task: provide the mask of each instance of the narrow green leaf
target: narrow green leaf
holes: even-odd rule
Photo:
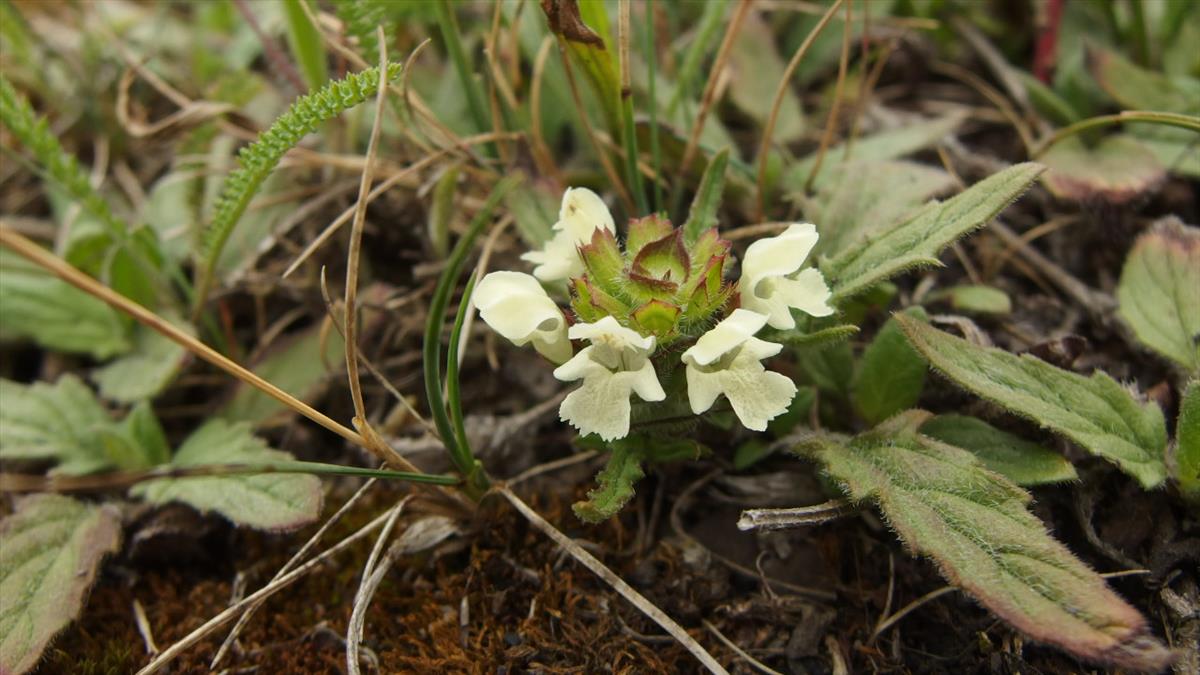
[[[937,371],[959,386],[1071,439],[1094,454],[1115,463],[1147,488],[1157,487],[1167,476],[1163,460],[1167,441],[1164,417],[1161,409],[1152,402],[1140,402],[1104,372],[1097,371],[1089,378],[1053,366],[1028,354],[1019,356],[997,349],[980,347],[914,320],[898,315],[896,319],[914,346]]]
[[[1093,45],[1088,46],[1087,56],[1088,66],[1096,80],[1110,97],[1126,109],[1157,110],[1195,115],[1200,115],[1200,80],[1190,77],[1170,77],[1159,72],[1145,69],[1135,64],[1116,51]]]
[[[1018,485],[1028,486],[1076,480],[1077,474],[1072,464],[1058,453],[994,427],[980,419],[963,415],[950,414],[934,417],[920,427],[921,433],[944,443],[970,451],[989,469],[1004,476]]]
[[[1110,204],[1125,204],[1142,197],[1155,189],[1166,177],[1166,170],[1155,155],[1137,139],[1127,134],[1117,134],[1105,138],[1090,148],[1077,136],[1069,137],[1054,145],[1040,157],[1048,169],[1043,178],[1045,185],[1059,198],[1084,202],[1102,200]]]
[[[63,352],[88,354],[97,359],[106,359],[131,349],[130,327],[125,319],[107,304],[53,276],[5,248],[0,248],[0,338],[27,338],[50,350]]]
[[[92,377],[104,397],[120,403],[132,403],[151,398],[159,393],[175,378],[189,353],[185,348],[151,328],[139,325],[134,328],[132,349],[129,353],[94,371]],[[194,329],[179,317],[171,317],[174,324],[194,335]]]
[[[1175,471],[1181,491],[1193,502],[1200,503],[1200,380],[1193,380],[1188,385],[1181,402],[1176,434]]]
[[[607,12],[603,0],[548,0],[542,4],[551,31],[562,39],[571,57],[583,72],[593,89],[599,102],[606,126],[613,137],[620,138],[623,133],[620,114],[621,100],[621,90],[617,61],[615,57],[615,44],[611,38]]]
[[[30,460],[51,459],[59,463],[58,472],[73,475],[88,473],[107,467],[109,463],[96,439],[97,430],[114,427],[114,423],[84,383],[73,374],[62,375],[53,385],[39,382],[28,386],[0,378],[0,458],[14,460]]]
[[[729,156],[729,148],[724,148],[712,157],[706,168],[690,208],[688,217],[682,228],[686,242],[689,246],[697,240],[704,231],[718,226],[718,211],[721,205]]]
[[[428,235],[435,254],[439,258],[445,258],[449,251],[451,218],[454,212],[454,198],[457,188],[458,177],[461,173],[461,165],[455,164],[446,168],[435,184],[428,214]]]
[[[1122,319],[1129,324],[1138,340],[1158,353],[1193,372],[1200,372],[1200,228],[1184,225],[1177,218],[1161,220],[1149,231],[1139,237],[1125,263],[1117,290],[1118,311]]]
[[[645,475],[642,466],[643,456],[631,439],[622,439],[611,444],[611,453],[607,465],[596,477],[598,487],[588,492],[587,499],[573,504],[572,509],[581,520],[591,523],[599,523],[612,517],[622,509],[634,495],[634,485]]]
[[[818,255],[834,256],[866,240],[906,216],[910,215],[931,198],[950,191],[955,185],[954,179],[944,170],[908,161],[892,160],[857,160],[834,166],[821,174],[834,179],[819,181],[820,187],[810,199],[800,193],[794,194],[802,201],[806,218],[817,225],[821,237],[814,251]]]
[[[32,670],[52,638],[78,616],[105,556],[118,550],[121,538],[121,518],[116,507],[86,504],[64,496],[49,494],[39,494],[20,500],[15,512],[0,523],[0,594],[0,672],[19,674]]]
[[[771,114],[777,86],[786,73],[786,61],[778,51],[775,27],[769,24],[759,13],[751,12],[745,18],[729,55],[729,67],[734,75],[736,85],[729,88],[729,100],[754,121],[759,128],[764,127]],[[806,125],[804,111],[795,89],[789,88],[785,93],[779,109],[773,138],[782,145],[796,140],[804,133]]]
[[[883,326],[863,353],[851,389],[852,399],[858,411],[867,422],[874,425],[905,409],[915,406],[919,399],[925,383],[927,368],[922,356],[913,349],[895,319],[889,319]],[[903,311],[904,315],[921,322],[927,321],[927,314],[919,307],[913,307]]]
[[[133,486],[129,493],[156,505],[176,501],[185,503],[203,512],[215,511],[237,524],[267,530],[293,529],[314,521],[320,514],[322,498],[321,483],[314,475],[271,473],[254,475],[209,476],[155,479]],[[252,435],[249,424],[231,424],[219,419],[213,419],[203,425],[185,440],[171,461],[172,466],[187,467],[215,464],[260,463],[293,460],[289,453],[271,449],[260,439]]]
[[[284,0],[283,7],[287,25],[288,42],[292,52],[302,69],[307,83],[310,89],[316,89],[325,84],[328,78],[325,50],[320,36],[316,28],[309,19],[301,4],[304,0]],[[368,59],[373,62],[378,60],[377,54],[374,59]]]
[[[1043,170],[1042,166],[1031,162],[1010,167],[981,181],[960,194],[944,202],[933,202],[910,218],[884,230],[858,247],[851,248],[835,258],[823,260],[821,267],[828,277],[833,279],[834,302],[847,299],[890,277],[917,266],[934,266],[939,264],[937,257],[940,252],[958,238],[980,227],[1020,196]]]
[[[1012,306],[1011,300],[1006,293],[994,287],[980,284],[965,284],[951,287],[931,294],[929,298],[931,302],[946,300],[957,311],[970,314],[1006,315],[1012,312]]]
[[[943,576],[1021,632],[1093,662],[1146,671],[1160,671],[1171,659],[1171,653],[1151,636],[1146,620],[1108,587],[1103,579],[1048,534],[1044,524],[1025,508],[1031,496],[1000,475],[984,469],[971,453],[918,434],[916,430],[930,415],[923,411],[908,411],[845,443],[833,438],[817,436],[801,444],[795,452],[815,458],[853,501],[875,501],[894,530],[913,553],[933,558]]]

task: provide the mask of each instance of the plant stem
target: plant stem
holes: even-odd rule
[[[1035,146],[1030,156],[1036,159],[1045,153],[1049,148],[1068,137],[1093,129],[1116,124],[1135,122],[1151,123],[1182,128],[1200,133],[1200,118],[1182,114],[1158,111],[1124,111],[1120,113],[1089,118],[1058,130]]]

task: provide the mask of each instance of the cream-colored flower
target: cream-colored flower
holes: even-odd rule
[[[654,350],[656,342],[654,336],[644,337],[630,329],[622,326],[610,315],[596,322],[576,324],[569,329],[570,339],[588,339],[592,343],[555,370],[553,376],[562,381],[584,380],[582,385],[567,396],[560,407],[560,417],[584,434],[595,433],[608,442],[629,434],[631,408],[630,397],[634,392],[644,401],[661,401],[666,397],[649,357]]]
[[[584,264],[578,253],[578,246],[589,244],[596,229],[604,229],[615,233],[615,224],[607,206],[597,194],[586,188],[569,188],[564,193],[560,209],[559,219],[553,227],[555,233],[552,239],[545,244],[542,250],[529,252],[523,255],[522,259],[535,264],[533,275],[543,282],[551,282],[579,276],[584,270]]]
[[[682,359],[685,364],[689,400],[693,413],[699,414],[709,409],[720,394],[725,395],[739,419],[746,428],[757,431],[766,430],[768,421],[786,411],[797,390],[795,385],[787,376],[765,370],[760,360],[775,355],[782,349],[782,345],[752,337],[767,321],[767,316],[740,308],[699,338],[695,344],[683,353]]]
[[[557,365],[571,359],[572,351],[564,315],[535,278],[527,274],[509,271],[497,271],[488,274],[478,283],[473,294],[473,303],[480,311],[481,317],[495,331],[519,346],[532,342],[537,351]]]
[[[748,247],[742,265],[742,274],[739,284],[741,295],[741,306],[766,316],[769,325],[777,329],[792,329],[796,325],[789,308],[795,308],[817,318],[832,314],[834,310],[828,303],[831,293],[820,271],[814,268],[799,270],[819,239],[814,224],[803,223],[792,225],[780,235],[758,240]]]

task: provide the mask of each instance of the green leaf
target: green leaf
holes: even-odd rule
[[[718,212],[723,196],[730,149],[725,148],[715,154],[708,163],[690,208],[688,217],[682,228],[686,244],[690,246],[699,239],[701,234],[707,230],[718,226]]]
[[[8,249],[0,249],[0,333],[0,338],[27,338],[50,350],[88,354],[97,359],[105,359],[130,350],[129,326],[122,316],[105,303],[53,276]]]
[[[908,411],[844,443],[834,438],[817,436],[801,444],[795,451],[816,459],[853,501],[874,501],[910,551],[932,558],[950,584],[961,588],[1010,625],[1038,641],[1049,643],[1086,660],[1139,670],[1160,671],[1171,659],[1170,652],[1152,637],[1144,617],[1108,588],[1104,580],[1048,534],[1044,524],[1026,509],[1030,495],[1006,479],[983,468],[971,453],[917,434],[916,430],[930,415],[923,411]]]
[[[966,284],[951,287],[931,294],[929,300],[933,302],[945,300],[957,311],[970,314],[1008,315],[1012,310],[1011,298],[1003,291],[991,286],[975,284]]]
[[[980,419],[963,415],[950,414],[934,417],[920,427],[921,433],[941,442],[970,451],[989,469],[1004,476],[1018,485],[1028,486],[1076,480],[1077,474],[1072,464],[1058,453],[994,427]]]
[[[104,557],[119,548],[121,537],[121,516],[114,506],[90,505],[61,495],[39,494],[20,500],[15,512],[0,523],[0,594],[0,673],[24,673],[33,669],[49,642],[79,614]]]
[[[157,479],[138,484],[130,489],[130,494],[155,504],[163,504],[174,501],[183,502],[203,512],[215,511],[238,525],[270,530],[293,529],[314,521],[320,514],[322,493],[319,479],[312,475],[266,473],[254,475],[207,476]],[[289,453],[272,449],[252,434],[248,424],[230,424],[218,418],[206,423],[187,438],[169,463],[173,466],[186,467],[219,464],[249,464],[293,460]]]
[[[461,164],[455,164],[446,168],[436,182],[434,187],[427,220],[428,235],[435,254],[438,258],[443,259],[448,255],[450,247],[450,226],[455,208],[454,199],[456,192],[458,179],[462,168]]]
[[[952,132],[962,123],[964,116],[956,113],[942,117],[906,125],[859,139],[850,145],[842,144],[829,149],[824,160],[831,167],[850,161],[877,161],[897,159],[931,146]],[[798,162],[786,172],[782,184],[797,191],[805,183],[816,162],[817,153],[813,153]],[[814,188],[819,189],[839,179],[840,173],[823,171],[814,182]]]
[[[1193,372],[1200,372],[1200,228],[1184,225],[1175,218],[1161,220],[1149,231],[1139,237],[1125,263],[1117,290],[1118,311],[1122,319],[1129,324],[1138,340],[1163,356],[1172,360]]]
[[[752,118],[759,129],[765,126],[771,114],[778,84],[785,77],[786,61],[778,51],[774,28],[757,12],[750,12],[745,18],[729,53],[729,67],[734,75],[735,86],[729,87],[729,98],[736,107]],[[795,89],[789,87],[784,94],[778,112],[774,135],[775,140],[783,144],[797,140],[805,131],[805,115]]]
[[[1141,197],[1156,188],[1166,177],[1165,168],[1154,154],[1137,139],[1125,133],[1106,137],[1093,147],[1086,147],[1079,136],[1072,136],[1057,143],[1040,157],[1048,169],[1043,180],[1048,189],[1059,198],[1077,201],[1102,200],[1110,204],[1124,204]]]
[[[122,403],[132,403],[151,398],[159,393],[176,377],[189,353],[185,348],[151,328],[139,325],[133,330],[133,351],[92,372],[92,378],[98,386],[103,397]],[[194,329],[179,317],[168,317],[171,323],[194,335]]]
[[[142,401],[133,408],[120,425],[121,430],[137,447],[141,461],[140,465],[126,468],[147,468],[168,463],[171,457],[171,450],[164,431],[148,402]]]
[[[626,438],[612,443],[610,457],[606,466],[597,476],[598,487],[588,492],[587,499],[573,504],[572,509],[581,520],[590,523],[599,523],[613,516],[621,510],[634,495],[634,485],[645,475],[642,466],[643,454],[636,448],[634,439]]]
[[[909,215],[934,196],[950,191],[955,185],[953,178],[944,170],[907,161],[885,160],[853,161],[833,167],[828,173],[834,180],[822,181],[816,194],[810,199],[802,198],[806,218],[817,224],[821,237],[815,250],[816,254],[835,255]]]
[[[41,382],[26,386],[6,379],[0,380],[0,458],[11,460],[36,460],[51,459],[58,462],[57,472],[72,475],[89,473],[110,465],[96,437],[97,430],[115,427],[112,420],[84,383],[73,374],[62,375],[52,386]]]
[[[823,392],[833,394],[843,399],[848,396],[854,372],[854,357],[852,347],[844,341],[833,343],[823,349],[803,352],[799,365],[810,381]]]
[[[1189,77],[1169,77],[1161,73],[1141,68],[1114,50],[1090,45],[1087,52],[1088,67],[1105,92],[1124,108],[1138,110],[1154,110],[1196,115],[1200,115],[1200,81]]]
[[[287,344],[267,355],[253,370],[258,375],[301,400],[310,400],[323,381],[331,375],[331,370],[343,366],[344,343],[339,333],[333,331],[323,334],[317,325],[290,339]],[[279,414],[291,409],[258,389],[240,382],[230,400],[219,409],[216,416],[230,422],[248,422],[256,426],[266,423]]]
[[[1010,167],[987,178],[945,202],[933,202],[910,218],[884,230],[858,247],[852,248],[832,259],[824,259],[821,266],[827,277],[833,279],[833,298],[835,302],[843,301],[890,277],[914,267],[938,265],[937,255],[959,237],[982,226],[1021,194],[1043,170],[1042,166],[1031,162]]]
[[[1182,398],[1176,433],[1175,471],[1182,493],[1193,502],[1200,503],[1200,380],[1193,380],[1187,387]]]
[[[326,53],[319,33],[300,4],[306,0],[284,0],[283,4],[284,14],[286,18],[288,43],[296,60],[302,67],[308,86],[312,89],[318,88],[327,81]],[[373,58],[368,61],[379,61],[377,53]]]
[[[852,398],[858,411],[867,422],[874,425],[905,409],[915,406],[924,387],[927,369],[923,357],[912,348],[895,319],[889,319],[883,326],[863,353],[852,386]],[[927,314],[919,307],[912,307],[902,313],[918,321],[927,321]]]
[[[980,347],[914,320],[898,315],[897,320],[914,346],[937,371],[959,386],[1071,439],[1094,454],[1109,460],[1134,477],[1146,488],[1156,487],[1164,481],[1166,473],[1163,458],[1167,440],[1163,412],[1155,403],[1140,402],[1104,372],[1097,371],[1089,378],[1053,366],[1028,354],[1019,356],[997,349]]]

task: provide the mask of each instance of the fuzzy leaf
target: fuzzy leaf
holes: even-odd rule
[[[79,614],[104,557],[118,549],[121,537],[120,515],[115,507],[90,505],[61,495],[41,494],[20,500],[15,513],[7,517],[0,525],[0,596],[0,673],[23,673],[33,669],[51,639]]]
[[[53,459],[59,463],[56,472],[73,475],[89,473],[110,465],[97,438],[98,430],[116,426],[85,384],[74,375],[65,374],[52,385],[40,382],[28,386],[0,378],[0,458],[23,460]]]
[[[343,363],[344,342],[335,330],[324,335],[315,327],[296,336],[293,341],[267,356],[253,369],[255,373],[301,400],[308,400],[330,374],[331,370],[339,368]],[[251,386],[240,382],[231,399],[218,412],[216,416],[230,422],[249,422],[257,426],[288,409],[282,403]]]
[[[1155,154],[1132,136],[1122,134],[1106,137],[1093,147],[1087,147],[1079,137],[1070,137],[1054,145],[1041,158],[1048,168],[1043,180],[1052,193],[1059,198],[1080,201],[1101,200],[1110,204],[1125,204],[1154,190],[1166,177],[1166,170]]]
[[[764,18],[753,12],[747,15],[729,54],[729,67],[737,84],[729,88],[729,97],[733,104],[754,120],[761,128],[771,115],[777,85],[786,75],[786,60],[779,52],[774,29]],[[785,93],[778,110],[774,138],[781,143],[787,143],[797,139],[805,131],[805,121],[800,99],[790,87]]]
[[[130,349],[129,326],[119,314],[105,303],[53,276],[6,249],[0,249],[0,338],[27,338],[50,350],[88,354],[97,359],[106,359]]]
[[[944,202],[933,202],[908,219],[898,223],[867,239],[862,246],[854,247],[835,258],[823,260],[821,266],[827,277],[833,279],[833,298],[835,302],[849,298],[892,276],[914,267],[939,265],[937,255],[959,237],[982,226],[1021,194],[1043,170],[1042,166],[1031,162],[1010,167],[981,181],[960,194]]]
[[[1155,351],[1194,372],[1200,371],[1200,228],[1185,226],[1176,219],[1167,219],[1158,223],[1153,229],[1139,237],[1125,263],[1117,291],[1120,315],[1132,328],[1137,338]]]
[[[1118,52],[1089,44],[1087,52],[1088,68],[1105,92],[1126,109],[1155,110],[1195,115],[1200,115],[1200,81],[1187,77],[1169,77],[1159,72],[1143,69],[1127,59]]]
[[[1104,580],[1048,534],[1044,524],[1025,508],[1031,496],[1008,480],[983,468],[971,453],[918,434],[916,430],[930,415],[926,411],[908,411],[845,443],[829,437],[814,437],[796,450],[819,461],[853,501],[874,501],[909,550],[934,559],[943,576],[1021,632],[1091,661],[1142,670],[1160,670],[1170,661],[1170,652],[1150,636],[1145,618],[1108,588]]]
[[[717,216],[723,196],[730,149],[725,148],[715,154],[708,163],[690,208],[687,220],[682,227],[686,244],[690,244],[698,240],[702,233],[718,226]]]
[[[320,514],[322,495],[320,480],[315,476],[299,474],[264,473],[258,474],[155,479],[135,485],[129,493],[159,505],[173,501],[186,503],[203,512],[215,511],[237,524],[268,530],[294,529],[315,520]],[[251,433],[249,424],[230,424],[218,418],[206,423],[185,440],[171,461],[171,465],[181,467],[223,464],[287,461],[294,459],[289,453],[271,449]]]
[[[817,224],[821,235],[814,254],[835,255],[891,225],[901,218],[910,215],[931,198],[950,191],[955,185],[954,179],[944,170],[908,161],[877,160],[873,161],[854,161],[832,167],[827,173],[835,180],[821,181],[821,187],[812,198],[803,200],[805,217]]]
[[[903,410],[916,405],[925,384],[927,368],[921,355],[914,350],[894,319],[889,319],[864,351],[851,389],[853,400],[858,411],[867,422],[874,425]],[[905,310],[904,314],[920,321],[927,320],[926,313],[919,306]]]
[[[1181,401],[1179,417],[1177,422],[1175,464],[1176,476],[1181,490],[1191,501],[1200,503],[1200,380],[1193,380],[1188,386]]]
[[[630,439],[623,439],[611,444],[611,453],[607,465],[596,477],[598,487],[588,492],[587,499],[573,504],[572,509],[581,520],[591,523],[598,523],[608,519],[621,510],[634,495],[634,485],[645,475],[642,466],[643,455],[635,448]]]
[[[1094,454],[1114,462],[1148,489],[1160,485],[1167,475],[1163,459],[1167,440],[1163,413],[1156,404],[1140,402],[1104,372],[1097,371],[1089,378],[1058,368],[1030,355],[1019,356],[997,349],[980,347],[914,320],[898,315],[897,320],[914,346],[937,371],[959,386],[1071,439]]]
[[[145,326],[137,326],[134,330],[132,351],[93,372],[92,377],[104,397],[122,403],[132,403],[151,398],[160,392],[175,378],[188,354],[186,349],[158,332]],[[171,322],[193,335],[195,330],[180,318]]]
[[[1075,480],[1078,476],[1073,465],[1058,453],[996,428],[979,419],[967,415],[937,415],[919,428],[921,433],[949,445],[969,450],[989,469],[1006,477],[1019,485],[1029,486]]]

